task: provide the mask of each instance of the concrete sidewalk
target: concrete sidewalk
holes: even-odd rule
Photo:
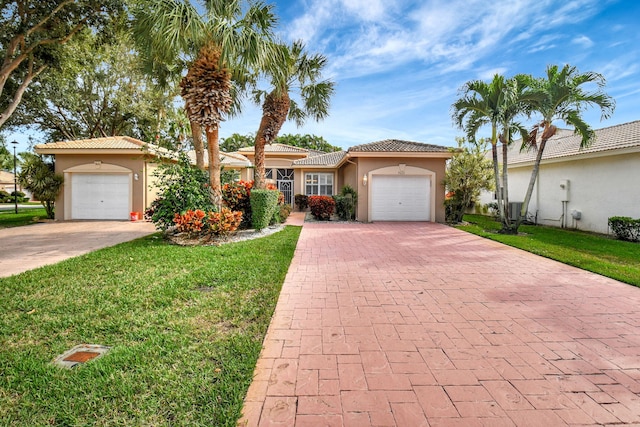
[[[245,403],[241,425],[258,426],[541,426],[640,424],[640,289],[437,224],[422,223],[329,224],[308,222],[303,228]]]
[[[51,264],[105,247],[128,241],[154,233],[155,229],[153,224],[141,221],[137,222],[111,221],[78,221],[76,222],[55,222],[35,224],[27,226],[0,229],[0,277],[6,277],[45,265]]]

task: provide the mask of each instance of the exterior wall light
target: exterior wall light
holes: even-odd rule
[[[367,186],[368,178],[367,174],[364,174],[363,177],[363,185],[366,186]]]

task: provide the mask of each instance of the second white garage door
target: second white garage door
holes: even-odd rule
[[[129,219],[130,201],[130,176],[126,174],[98,174],[76,173],[72,175],[71,185],[72,219],[91,219],[124,220]]]
[[[371,221],[430,221],[430,176],[378,175],[374,175],[371,181]]]

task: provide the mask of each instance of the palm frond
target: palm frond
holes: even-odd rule
[[[572,112],[567,113],[566,118],[565,117],[566,122],[574,127],[574,133],[581,136],[581,143],[580,147],[583,148],[589,146],[593,140],[595,136],[595,132],[593,130],[582,118],[579,111],[575,110]]]

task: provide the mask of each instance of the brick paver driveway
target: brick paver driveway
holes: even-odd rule
[[[248,425],[345,426],[553,426],[640,423],[640,289],[598,276],[437,224],[418,223],[338,224],[305,223],[245,404],[243,423]]]

